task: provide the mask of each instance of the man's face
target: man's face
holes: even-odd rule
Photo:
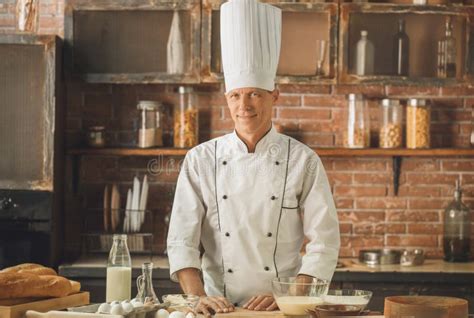
[[[226,94],[227,103],[237,131],[242,133],[251,134],[256,134],[264,132],[269,128],[272,116],[272,108],[278,98],[279,92],[277,89],[271,92],[257,88],[240,88],[231,91]]]

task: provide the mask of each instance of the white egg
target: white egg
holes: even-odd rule
[[[130,303],[130,300],[126,299],[128,300],[125,300],[121,301],[121,303],[122,305],[126,303]]]
[[[185,314],[182,312],[179,311],[176,311],[172,312],[169,316],[169,318],[185,318]]]
[[[110,314],[115,315],[123,315],[125,313],[123,308],[121,304],[114,304],[116,305],[112,305],[110,312]]]
[[[141,307],[144,305],[141,301],[137,300],[132,301],[131,303],[134,308]]]
[[[186,318],[195,318],[195,316],[192,312],[188,312],[185,317]]]
[[[99,306],[98,311],[99,313],[103,313],[107,314],[110,313],[111,307],[112,306],[107,303],[103,303]]]
[[[168,311],[164,309],[160,309],[156,312],[155,317],[156,318],[169,318],[170,315]]]
[[[112,306],[118,304],[120,304],[120,302],[118,301],[113,301],[109,304]]]
[[[127,302],[126,303],[122,303],[123,310],[124,310],[126,314],[127,314],[133,311],[134,309],[133,305],[131,303]]]

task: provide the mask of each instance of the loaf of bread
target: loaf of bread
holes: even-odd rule
[[[70,281],[64,277],[51,275],[43,275],[43,276],[26,273],[16,273],[0,273],[0,299],[24,298],[31,297],[63,297],[72,293],[72,285]]]
[[[46,268],[42,265],[33,263],[24,263],[14,266],[5,268],[1,270],[0,269],[0,273],[5,273],[18,272],[22,270],[32,270],[40,268]]]

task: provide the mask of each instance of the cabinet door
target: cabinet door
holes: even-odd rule
[[[44,37],[38,37],[22,35],[0,35],[0,102],[2,106],[0,114],[0,147],[1,151],[0,170],[0,188],[15,189],[25,189],[52,190],[55,122],[55,85],[56,67],[55,60],[56,38],[52,36]]]

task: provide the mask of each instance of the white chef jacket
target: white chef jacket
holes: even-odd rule
[[[295,139],[279,133],[273,128],[258,142],[254,153],[249,153],[245,144],[234,132],[206,142],[190,150],[185,157],[178,180],[171,217],[167,245],[172,280],[177,281],[176,272],[187,267],[202,270],[206,294],[214,296],[224,296],[235,304],[243,304],[253,296],[260,294],[271,294],[271,280],[276,277],[287,277],[304,274],[328,280],[332,278],[337,262],[340,240],[337,214],[325,171],[319,158],[314,151]],[[309,239],[305,255],[301,258],[300,251],[305,236]]]

